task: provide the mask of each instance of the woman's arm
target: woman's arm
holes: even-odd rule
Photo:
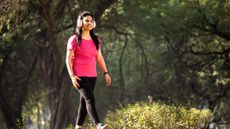
[[[73,50],[69,49],[67,49],[66,56],[66,66],[70,77],[75,88],[81,87],[80,86],[77,81],[78,80],[80,80],[80,78],[79,78],[75,75],[74,74],[72,64],[73,66],[72,59],[74,55],[74,54]]]
[[[74,56],[73,50],[67,50],[66,55],[66,66],[70,77],[74,76],[73,70],[72,67],[72,62],[73,54]]]
[[[99,48],[98,53],[96,58],[97,60],[97,62],[101,70],[104,74],[105,76],[106,86],[109,86],[111,83],[111,79],[108,72],[105,62],[100,49]]]

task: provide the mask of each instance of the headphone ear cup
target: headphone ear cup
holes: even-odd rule
[[[81,18],[78,18],[77,23],[77,27],[80,28],[82,27],[82,22]]]

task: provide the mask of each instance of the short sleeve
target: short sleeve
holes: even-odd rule
[[[67,49],[76,50],[77,46],[76,41],[76,36],[75,35],[71,36],[68,40],[67,47]]]

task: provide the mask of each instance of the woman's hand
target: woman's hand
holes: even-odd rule
[[[107,88],[109,85],[110,87],[111,81],[111,79],[108,73],[105,74],[105,80]]]
[[[74,75],[72,76],[71,77],[72,83],[75,88],[78,89],[80,86],[77,81],[79,80],[80,81],[81,80],[78,76]]]

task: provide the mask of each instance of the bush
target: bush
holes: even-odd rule
[[[198,109],[194,108],[188,109],[184,107],[180,106],[162,104],[158,103],[138,103],[133,105],[129,105],[125,108],[119,109],[114,112],[109,112],[105,120],[109,125],[111,129],[198,129],[207,128],[208,125],[213,115],[211,111],[208,109]]]

